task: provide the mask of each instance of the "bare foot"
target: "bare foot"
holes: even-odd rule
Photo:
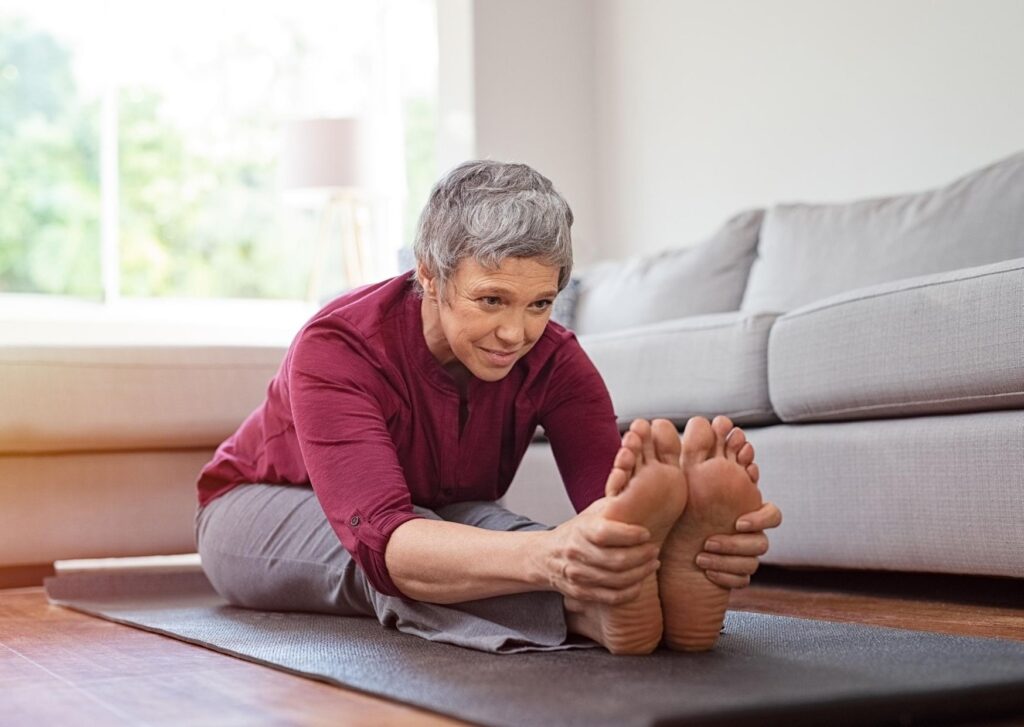
[[[651,542],[660,547],[677,521],[686,504],[687,490],[680,459],[680,442],[674,426],[666,420],[656,420],[651,424],[644,420],[635,420],[626,435],[606,484],[607,505],[603,513],[609,519],[645,526],[651,532]],[[663,635],[663,618],[658,591],[658,573],[653,573],[644,580],[640,595],[634,600],[622,605],[612,606],[566,598],[567,622],[571,630],[594,639],[616,654],[648,654],[658,647]]]
[[[736,519],[741,515],[758,509],[763,503],[756,482],[759,474],[753,461],[753,450],[740,429],[734,427],[728,417],[720,416],[711,423],[700,417],[692,418],[687,424],[682,439],[682,466],[687,481],[689,497],[686,509],[668,536],[661,552],[661,567],[658,573],[660,594],[665,618],[664,637],[669,648],[684,651],[700,651],[712,648],[720,633],[731,590],[712,583],[695,563],[695,558],[702,550],[706,538],[716,533],[733,533]]]

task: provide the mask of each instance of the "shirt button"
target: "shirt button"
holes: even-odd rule
[[[352,526],[357,526],[359,525],[361,521],[359,515],[355,515],[350,518],[349,524]]]

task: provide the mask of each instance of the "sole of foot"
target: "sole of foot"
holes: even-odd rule
[[[606,485],[607,504],[602,515],[612,520],[642,525],[650,531],[652,543],[660,547],[678,520],[687,502],[687,487],[680,460],[680,442],[674,426],[666,420],[635,420],[624,437]],[[565,604],[571,628],[597,641],[616,654],[648,654],[658,647],[662,639],[664,623],[658,589],[658,576],[655,571],[644,580],[639,597],[627,603],[613,606],[566,599]]]
[[[693,417],[683,432],[681,461],[688,488],[688,502],[685,510],[666,538],[661,554],[661,567],[658,573],[664,620],[664,640],[669,649],[684,651],[703,651],[713,648],[722,627],[731,591],[710,581],[694,561],[709,535],[735,533],[734,525],[740,515],[757,510],[763,502],[757,486],[758,469],[753,462],[753,451],[741,429],[735,428],[727,417],[716,417],[712,423],[701,417]]]

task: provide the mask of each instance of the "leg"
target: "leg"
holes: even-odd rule
[[[374,591],[333,532],[311,487],[257,484],[238,487],[210,503],[197,514],[197,541],[204,568],[215,589],[234,605],[265,610],[318,612],[348,616],[371,615],[387,626],[428,639],[496,653],[577,648],[591,643],[566,643],[567,633],[560,595],[555,593],[536,592],[443,606],[387,596]],[[440,509],[438,513],[416,507],[424,517],[449,520],[494,529],[548,529],[490,503],[463,503]]]
[[[253,609],[337,614],[347,616],[374,615],[361,573],[329,525],[311,487],[261,484],[250,484],[237,487],[211,502],[196,514],[196,538],[203,568],[216,591],[234,605]]]

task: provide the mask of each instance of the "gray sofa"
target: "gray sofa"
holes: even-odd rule
[[[690,416],[726,414],[745,427],[758,455],[764,496],[779,505],[785,517],[763,562],[781,565],[926,571],[1024,577],[1024,154],[1017,154],[934,191],[842,204],[789,204],[739,214],[701,245],[596,266],[581,273],[569,293],[576,305],[561,308],[558,315],[573,328],[608,384],[623,429],[633,417],[667,417],[681,426]],[[534,443],[505,501],[511,507],[543,521],[558,522],[572,515],[546,442]]]

